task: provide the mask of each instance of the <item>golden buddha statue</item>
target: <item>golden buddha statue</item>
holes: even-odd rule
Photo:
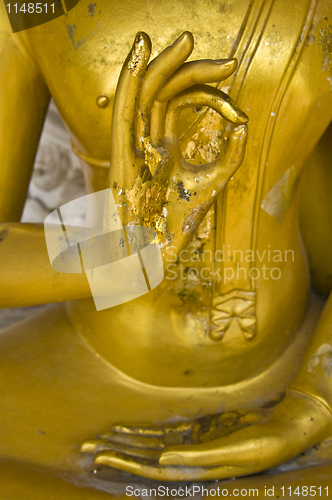
[[[3,332],[0,337],[2,418],[0,452],[4,472],[0,492],[14,499],[53,495],[57,498],[105,498],[123,491],[118,484],[136,481],[127,472],[153,480],[182,481],[220,480],[256,474],[293,459],[306,469],[235,480],[236,485],[282,486],[300,484],[313,485],[330,470],[332,421],[331,372],[332,303],[310,292],[309,260],[316,290],[327,292],[331,288],[330,172],[329,163],[332,104],[331,4],[322,0],[305,0],[295,5],[283,0],[146,2],[101,0],[93,5],[83,0],[63,16],[41,26],[13,34],[1,4],[1,148],[0,195],[1,308],[56,302],[60,304]],[[85,273],[58,273],[52,269],[47,252],[43,224],[19,224],[42,126],[51,95],[71,135],[72,146],[81,161],[88,194],[111,188],[123,226],[142,225],[157,230],[165,272],[164,282],[143,296],[108,309],[96,311]]]

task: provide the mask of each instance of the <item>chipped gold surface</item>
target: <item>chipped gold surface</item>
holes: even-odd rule
[[[144,73],[145,67],[145,63],[149,60],[150,51],[148,47],[149,43],[147,40],[147,37],[145,33],[137,33],[131,52],[128,57],[126,65],[127,68],[133,76],[139,77]]]

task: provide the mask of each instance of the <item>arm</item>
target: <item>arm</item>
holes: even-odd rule
[[[65,274],[54,271],[51,266],[46,246],[43,224],[2,223],[0,227],[0,260],[1,264],[0,283],[0,307],[21,307],[52,302],[63,301],[78,298],[90,297],[91,293],[85,273],[77,274]]]
[[[332,200],[331,196],[332,184],[332,171],[331,167],[332,151],[332,122],[326,130],[308,159],[305,164],[301,186],[300,217],[300,226],[302,235],[308,255],[311,273],[312,285],[317,291],[325,293],[330,291],[332,287],[332,263],[331,259],[332,245],[332,232],[330,229],[332,226]]]
[[[42,76],[36,63],[29,54],[23,42],[23,36],[12,33],[3,2],[0,6],[0,148],[0,222],[19,221],[24,206],[35,156],[50,96]]]
[[[54,272],[51,267],[46,247],[43,225],[13,223],[20,220],[25,201],[40,136],[50,97],[49,92],[38,66],[26,47],[23,34],[12,34],[3,3],[0,3],[0,156],[1,160],[0,171],[0,260],[1,264],[0,281],[0,307],[24,306],[91,296],[85,274],[67,275]]]

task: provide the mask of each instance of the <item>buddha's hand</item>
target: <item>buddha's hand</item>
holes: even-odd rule
[[[148,35],[142,32],[136,36],[133,47],[126,60],[120,76],[114,102],[111,137],[111,164],[109,182],[123,226],[137,225],[150,227],[156,231],[164,257],[167,245],[172,245],[175,251],[184,247],[222,189],[241,164],[245,150],[247,117],[230,97],[214,87],[204,83],[224,81],[236,70],[237,63],[236,59],[195,61],[184,63],[194,48],[193,36],[187,31],[171,46],[167,48],[149,64],[151,45]],[[210,106],[230,123],[228,134],[222,151],[216,159],[208,164],[196,166],[187,163],[182,156],[177,130],[177,122],[182,108]]]
[[[94,440],[87,441],[82,444],[82,451],[95,454],[95,463],[102,464],[152,479],[175,481],[180,480],[214,480],[247,475],[260,472],[289,460],[325,438],[331,430],[331,413],[324,404],[313,398],[294,390],[289,390],[284,399],[273,408],[250,411],[231,412],[197,419],[195,421],[178,424],[154,426],[116,425],[111,428],[111,432],[101,435]]]

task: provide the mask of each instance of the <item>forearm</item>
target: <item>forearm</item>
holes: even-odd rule
[[[87,297],[91,296],[89,285],[85,273],[70,274],[60,273],[53,270],[50,263],[46,245],[43,224],[32,224],[10,223],[8,224],[0,224],[0,307],[22,307],[52,302],[56,302]]]
[[[298,390],[313,396],[325,403],[332,411],[332,292],[326,303],[322,314],[300,370],[296,378],[291,384],[291,388]]]

